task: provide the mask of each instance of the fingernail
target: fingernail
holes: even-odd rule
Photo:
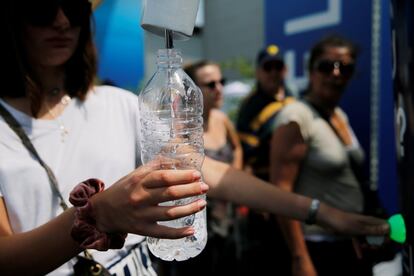
[[[205,207],[207,204],[208,203],[204,200],[199,200],[198,203],[198,207],[199,205],[200,209]]]
[[[199,171],[195,171],[194,173],[193,171],[193,178],[196,180],[201,178],[201,173]]]
[[[190,235],[194,235],[195,231],[193,227],[191,227],[187,229],[184,231],[184,234],[190,236]]]
[[[203,182],[200,182],[200,186],[203,193],[204,193],[209,190],[209,186]]]

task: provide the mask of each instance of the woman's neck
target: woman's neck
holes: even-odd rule
[[[41,87],[40,87],[45,100],[50,94],[56,95],[56,90],[64,90],[65,77],[64,68],[62,67],[37,67],[34,71],[35,76],[39,83]]]
[[[314,96],[311,93],[305,96],[304,97],[306,101],[307,101],[318,108],[320,110],[327,115],[332,115],[335,109],[336,105],[331,105],[331,104],[324,101],[319,98]]]
[[[36,117],[41,118],[45,116],[48,112],[48,110],[52,109],[59,104],[62,98],[66,93],[64,86],[64,73],[63,69],[59,68],[47,68],[37,67],[33,69],[33,73],[36,79],[36,83],[38,83],[39,87],[33,88],[28,87],[26,92],[26,96],[21,98],[4,98],[5,101],[12,106],[22,112],[32,117],[32,100],[30,96],[30,89],[38,89],[41,91],[32,94],[37,95],[40,93],[41,100],[39,112]]]

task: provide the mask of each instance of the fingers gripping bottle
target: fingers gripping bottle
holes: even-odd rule
[[[171,160],[165,169],[192,169],[201,170],[202,163],[204,158],[203,137],[203,122],[202,115],[203,109],[202,94],[200,90],[182,69],[182,60],[179,49],[159,49],[157,59],[157,70],[139,96],[139,103],[141,118],[141,159],[144,164],[161,156],[166,158],[161,160]],[[150,237],[147,240],[150,251],[156,256],[167,261],[175,260],[180,261],[188,259],[197,255],[204,249],[207,241],[206,216],[206,208],[194,215],[174,220],[158,222],[159,224],[177,228],[193,225],[196,233],[192,236],[180,239],[162,239]],[[187,204],[194,201],[199,197],[193,197],[161,203],[166,206]]]

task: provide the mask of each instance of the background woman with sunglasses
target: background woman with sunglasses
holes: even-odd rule
[[[342,210],[359,213],[363,211],[363,195],[355,173],[352,166],[362,166],[364,155],[344,112],[338,105],[348,83],[352,76],[357,56],[356,48],[352,43],[338,36],[330,36],[317,43],[311,50],[309,64],[309,87],[305,94],[303,99],[285,107],[276,119],[275,128],[272,140],[271,161],[271,181],[283,189],[315,198]],[[372,275],[371,267],[358,258],[353,248],[353,244],[350,238],[338,235],[314,225],[308,225],[285,219],[279,219],[285,237],[288,242],[292,257],[293,276],[330,275]]]
[[[234,127],[232,123],[226,114],[220,110],[223,104],[223,88],[225,84],[225,80],[222,75],[219,65],[210,61],[204,60],[193,64],[188,65],[184,68],[186,72],[200,88],[203,94],[204,114],[203,112],[204,126],[204,146],[206,155],[214,159],[222,161],[230,164],[237,169],[242,169],[243,159],[241,144]]]
[[[184,68],[186,72],[200,88],[203,94],[204,146],[206,156],[219,161],[229,164],[234,168],[238,169],[242,169],[243,165],[243,157],[241,144],[232,122],[226,114],[220,110],[223,104],[223,89],[225,82],[219,64],[206,60],[202,60],[194,63],[189,64]],[[236,239],[234,227],[237,227],[234,206],[230,203],[225,201],[214,199],[208,199],[207,213],[209,240],[206,247],[199,257],[182,264],[177,264],[177,275],[193,275],[195,269],[199,267],[206,267],[199,275],[224,275],[236,273],[235,267],[238,267],[236,263]],[[236,182],[233,186],[237,186]]]
[[[210,188],[202,182],[200,173],[192,170],[160,170],[160,160],[135,169],[139,163],[139,113],[136,96],[123,90],[107,86],[93,86],[96,73],[96,60],[90,25],[91,5],[88,0],[63,0],[23,1],[5,0],[3,4],[1,21],[4,52],[2,64],[7,69],[1,76],[0,102],[2,113],[0,117],[0,275],[43,275],[51,271],[53,275],[71,275],[76,258],[85,248],[100,249],[119,248],[123,249],[91,252],[95,259],[111,269],[111,274],[154,275],[144,242],[146,235],[167,238],[179,238],[193,235],[193,228],[168,228],[158,225],[157,221],[173,219],[195,213],[206,205],[202,200],[178,207],[162,207],[157,203],[204,193]],[[213,196],[303,220],[307,215],[311,199],[286,193],[219,162],[206,158],[203,168],[204,180],[210,185]],[[318,223],[352,234],[384,234],[388,232],[387,224],[382,220],[345,213],[321,204],[317,218]],[[62,209],[75,184],[92,177],[99,178],[108,185],[107,189],[94,195],[88,201],[78,201],[99,187],[100,181],[88,181],[74,190],[72,203],[83,207]],[[135,233],[128,236],[124,244],[125,233]],[[238,190],[233,189],[234,183],[238,183]],[[14,117],[15,122],[6,120]]]

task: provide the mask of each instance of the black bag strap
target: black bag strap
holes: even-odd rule
[[[28,151],[36,158],[39,163],[45,170],[47,174],[53,191],[59,197],[60,201],[60,205],[64,210],[68,210],[68,206],[63,197],[59,189],[57,179],[54,174],[50,167],[44,162],[31,142],[27,135],[20,124],[4,106],[0,102],[0,114],[4,119],[9,126],[16,134],[20,139]]]
[[[348,159],[350,163],[350,167],[358,182],[360,188],[364,196],[364,214],[374,215],[380,217],[387,217],[386,211],[381,204],[376,190],[372,190],[369,186],[369,180],[367,178],[360,165],[359,166],[352,156],[348,154]],[[334,127],[329,119],[329,115],[318,107],[305,99],[302,100],[316,111],[320,116],[321,118],[325,120],[332,129],[344,146],[345,146],[335,127]]]
[[[336,128],[334,126],[330,120],[329,115],[323,110],[319,107],[308,101],[304,99],[303,101],[317,112],[322,119],[324,119],[331,128],[341,142],[344,147],[345,147],[344,141],[342,139]],[[350,160],[351,169],[359,182],[362,186],[366,179],[362,170],[359,165],[357,165],[354,159],[348,153],[349,162]]]

